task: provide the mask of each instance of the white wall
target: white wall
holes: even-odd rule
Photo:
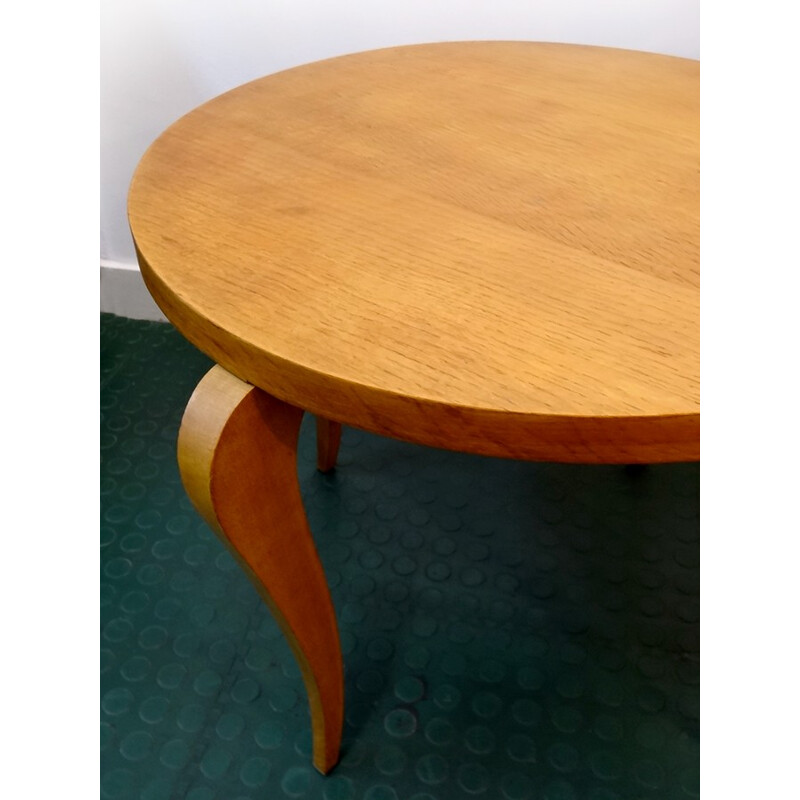
[[[699,58],[699,0],[448,0],[174,0],[102,0],[101,5],[101,265],[135,268],[136,262],[126,218],[126,196],[133,170],[149,144],[172,122],[202,102],[244,82],[292,66],[340,54],[395,45],[447,40],[504,39],[555,41],[611,46]],[[116,313],[124,313],[124,298],[114,303]],[[129,280],[118,285],[134,286]]]

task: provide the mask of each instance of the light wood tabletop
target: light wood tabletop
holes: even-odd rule
[[[236,376],[308,411],[359,427],[421,443],[488,454],[561,461],[633,463],[699,458],[699,114],[698,61],[612,49],[548,44],[481,42],[395,48],[324,61],[257,80],[204,104],[169,128],[145,154],[130,189],[130,221],[145,281],[163,311],[185,336]]]
[[[335,613],[306,520],[296,477],[297,435],[304,410],[318,417],[319,467],[334,467],[342,423],[426,445],[497,456],[570,462],[635,464],[699,459],[699,63],[692,60],[597,47],[515,42],[471,42],[394,48],[327,60],[256,80],[208,102],[175,123],[147,150],[135,174],[129,196],[129,217],[141,270],[150,292],[171,322],[218,365],[203,379],[187,407],[177,445],[184,486],[199,510],[232,550],[273,611],[297,656],[309,696],[316,767],[327,773],[338,760],[344,701],[342,662]]]

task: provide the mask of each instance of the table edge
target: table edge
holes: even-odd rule
[[[369,432],[426,446],[496,457],[569,463],[637,464],[700,461],[700,412],[642,416],[583,416],[517,412],[452,405],[430,399],[406,396],[322,373],[266,352],[214,324],[189,304],[182,302],[150,266],[137,245],[136,252],[145,285],[168,320],[187,340],[230,373],[280,399],[316,415]]]

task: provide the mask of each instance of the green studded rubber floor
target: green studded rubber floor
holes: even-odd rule
[[[698,797],[699,786],[699,465],[656,465],[642,470],[505,461],[428,449],[345,429],[337,471],[326,477],[314,471],[313,421],[306,417],[301,434],[299,475],[310,521],[337,608],[345,660],[346,714],[342,762],[324,779],[311,767],[309,718],[302,682],[287,645],[255,590],[185,498],[176,468],[175,443],[182,411],[196,383],[212,364],[168,326],[101,315],[101,796],[105,798],[219,800],[319,798],[323,800],[445,800],[476,797],[501,800],[595,800]]]

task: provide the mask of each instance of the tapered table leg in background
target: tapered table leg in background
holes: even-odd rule
[[[308,526],[297,479],[297,441],[303,411],[277,399],[216,366],[200,382],[186,408],[178,439],[178,460],[184,486],[193,503],[233,553],[275,616],[298,661],[308,694],[313,738],[313,762],[317,769],[326,774],[339,760],[344,701],[342,657],[335,615],[325,576]],[[325,450],[326,463],[335,464],[337,437],[334,430],[335,445]]]
[[[341,439],[342,427],[339,423],[317,416],[316,421],[317,445],[317,469],[322,472],[329,472],[335,467]]]

